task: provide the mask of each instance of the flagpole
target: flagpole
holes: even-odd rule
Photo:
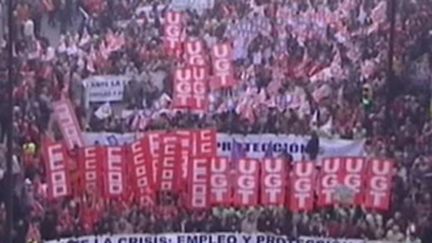
[[[7,0],[7,11],[8,16],[7,20],[8,24],[8,30],[7,49],[8,53],[7,64],[7,101],[8,103],[6,112],[8,121],[7,124],[7,149],[6,154],[7,168],[5,178],[7,187],[6,192],[6,211],[7,215],[6,230],[6,236],[5,243],[13,243],[13,227],[14,223],[13,210],[13,193],[14,189],[12,165],[13,165],[13,97],[13,83],[14,81],[13,68],[14,28],[13,9],[13,5],[12,0]]]

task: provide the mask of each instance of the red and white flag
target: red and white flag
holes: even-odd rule
[[[284,205],[285,203],[288,171],[287,170],[286,161],[282,159],[273,159],[265,158],[261,163],[261,205]]]
[[[213,73],[213,79],[209,86],[213,89],[216,89],[232,87],[236,85],[236,81],[234,76],[234,72],[232,62],[232,49],[229,43],[225,43],[221,44],[214,45],[212,49]]]
[[[255,206],[258,204],[259,174],[259,164],[258,160],[252,159],[240,159],[237,164],[236,172],[236,176],[234,184],[234,195],[233,193],[234,204],[237,206]]]
[[[147,137],[131,144],[129,148],[130,161],[131,163],[130,169],[133,184],[132,186],[134,193],[136,199],[149,205],[153,205],[154,201],[154,193],[153,189],[154,185],[153,178],[153,170],[152,161],[150,156],[148,156],[150,153],[149,142]]]
[[[94,195],[98,195],[100,196],[103,190],[103,180],[100,179],[103,178],[102,167],[104,157],[103,154],[104,150],[100,147],[88,147],[80,150],[79,155],[79,168],[81,172],[82,183],[81,190],[82,192],[86,192],[90,193]]]
[[[292,211],[296,212],[301,211],[309,211],[313,209],[314,203],[314,198],[315,176],[316,175],[315,164],[312,162],[298,162],[293,165],[293,169],[291,173],[290,184],[289,203],[289,207]]]
[[[190,159],[189,168],[189,173],[188,194],[188,207],[191,209],[207,209],[210,205],[210,158],[206,157],[194,157]]]
[[[393,162],[388,160],[373,159],[369,162],[368,167],[369,169],[366,176],[366,184],[365,201],[364,203],[367,208],[382,210],[388,210],[390,205],[391,193],[391,186],[393,174]]]
[[[184,34],[183,21],[183,14],[179,12],[168,11],[165,16],[164,31],[164,41],[165,49],[168,54],[172,56],[180,56],[182,49],[182,43]]]
[[[104,153],[103,163],[104,181],[104,192],[105,198],[114,199],[121,199],[127,196],[127,172],[125,151],[124,151],[123,147],[103,147]]]
[[[198,67],[194,67],[180,68],[175,71],[174,80],[174,89],[173,108],[182,109],[186,109],[194,111],[203,112],[207,111],[209,104],[207,92],[207,76],[206,71],[204,67]]]
[[[53,143],[47,140],[43,143],[43,154],[46,165],[48,189],[48,198],[53,199],[61,198],[71,194],[71,183],[70,183],[67,165],[68,165],[68,160],[67,156],[66,149],[63,144],[59,143]]]
[[[73,149],[76,147],[80,148],[84,146],[84,142],[82,136],[80,127],[74,111],[71,104],[69,100],[64,99],[53,103],[53,107],[56,120],[59,126],[68,149]]]
[[[177,137],[175,133],[162,134],[160,140],[160,153],[158,165],[158,174],[156,189],[162,191],[176,191],[179,187],[178,182],[178,178],[181,177],[181,147]]]
[[[229,166],[229,159],[220,157],[214,157],[211,159],[210,170],[210,202],[212,206],[218,205],[222,205],[227,206],[231,204],[232,192],[232,183]]]

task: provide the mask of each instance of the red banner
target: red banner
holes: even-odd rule
[[[164,31],[164,42],[166,51],[169,55],[174,56],[179,56],[182,51],[181,45],[183,38],[183,16],[181,12],[176,12],[168,11],[165,16]]]
[[[222,205],[227,206],[231,204],[232,190],[232,184],[230,179],[229,160],[226,158],[216,157],[211,158],[210,171],[210,202],[212,206],[217,205]]]
[[[290,180],[290,193],[289,206],[291,210],[295,212],[302,211],[309,211],[313,209],[314,198],[315,174],[315,164],[312,162],[299,162],[294,164]]]
[[[53,103],[53,107],[55,116],[63,137],[69,150],[77,147],[79,148],[84,147],[84,142],[82,136],[80,127],[73,108],[69,100],[61,100]]]
[[[191,130],[178,130],[180,131],[176,131],[177,139],[179,140],[181,152],[181,161],[182,159],[181,166],[182,176],[180,177],[184,180],[186,180],[188,175],[188,163],[190,158],[194,155],[195,145],[194,136],[194,132]]]
[[[190,66],[202,67],[206,68],[206,62],[204,50],[205,50],[203,42],[200,40],[191,40],[185,43],[185,51],[187,63]]]
[[[158,169],[159,158],[161,153],[160,144],[161,137],[163,133],[162,132],[152,131],[148,131],[150,132],[146,132],[146,136],[142,139],[148,139],[149,148],[149,152],[147,155],[149,160],[151,160],[152,169],[153,173],[153,181],[155,182],[157,181]]]
[[[318,188],[317,192],[318,196],[318,206],[329,206],[335,204],[334,195],[337,187],[341,184],[343,172],[342,167],[342,160],[339,158],[329,158],[323,160],[323,164],[319,178]]]
[[[332,206],[334,203],[351,204],[355,203],[360,204],[362,200],[361,188],[364,170],[366,162],[364,158],[329,158],[323,160],[323,168],[322,166],[319,182],[319,188],[317,192],[318,196],[318,206]]]
[[[264,159],[261,164],[261,205],[284,205],[286,196],[287,177],[288,171],[287,173],[286,161],[282,159]]]
[[[391,185],[393,173],[393,162],[386,160],[373,159],[368,166],[369,169],[366,176],[366,186],[365,201],[364,203],[367,208],[382,210],[388,210],[390,205],[391,191]]]
[[[188,186],[189,184],[188,191],[188,205],[190,209],[204,209],[210,206],[209,200],[210,194],[209,181],[210,183],[210,159],[206,157],[195,157],[190,160],[189,167],[189,181]]]
[[[90,193],[94,195],[100,195],[103,190],[103,180],[99,180],[102,178],[103,148],[99,147],[87,147],[89,148],[84,148],[80,150],[79,159],[79,168],[81,172],[82,183],[81,190],[82,192],[86,192]]]
[[[161,135],[160,146],[160,154],[158,166],[158,178],[156,188],[157,190],[166,191],[174,191],[179,188],[177,184],[178,183],[178,179],[181,175],[181,147],[179,142],[175,133],[169,133]]]
[[[217,155],[217,139],[216,135],[217,135],[216,131],[212,129],[201,129],[196,131],[195,130],[196,144],[194,154],[200,156],[212,157],[216,157]]]
[[[343,170],[344,170],[343,181],[345,187],[349,188],[351,195],[347,195],[352,197],[352,203],[359,206],[363,204],[364,194],[364,188],[365,172],[367,164],[367,160],[361,156],[356,158],[343,158],[344,163]]]
[[[213,72],[214,78],[210,84],[212,89],[216,89],[230,87],[231,87],[237,84],[234,78],[234,73],[232,64],[231,59],[232,61],[232,50],[230,44],[224,43],[213,46],[212,51],[213,68]]]
[[[233,198],[235,206],[256,206],[258,203],[259,174],[259,161],[252,159],[240,159],[237,164],[236,177],[234,185],[234,194]]]
[[[48,192],[48,197],[51,199],[55,199],[70,195],[71,193],[71,186],[69,178],[67,164],[68,164],[67,157],[66,149],[63,144],[59,143],[52,143],[48,141],[44,141],[43,152],[44,158],[46,165],[47,174]]]
[[[204,67],[190,67],[186,68],[180,68],[175,71],[174,86],[174,90],[173,107],[179,109],[186,109],[194,111],[199,111],[203,112],[208,110],[207,87],[207,78],[206,71]]]
[[[153,204],[154,200],[154,194],[153,190],[154,186],[153,179],[153,167],[151,163],[151,157],[147,156],[150,152],[148,138],[145,138],[141,140],[130,145],[130,150],[131,171],[133,179],[132,180],[133,185],[132,186],[135,196],[135,198],[138,198],[140,202],[143,202],[147,204]]]
[[[120,199],[127,196],[127,187],[126,174],[127,170],[125,156],[123,147],[108,147],[104,148],[105,154],[103,168],[105,177],[104,180],[105,198]]]

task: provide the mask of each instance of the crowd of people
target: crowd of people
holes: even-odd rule
[[[396,27],[393,75],[388,74],[388,56],[390,30],[389,15],[390,9],[385,0],[231,0],[202,1],[202,5],[192,1],[144,0],[18,0],[14,6],[15,30],[13,143],[15,148],[13,157],[14,193],[14,242],[37,242],[65,237],[109,233],[214,232],[268,232],[295,237],[301,235],[325,236],[339,238],[360,238],[393,242],[432,242],[432,112],[431,108],[432,54],[432,2],[428,0],[397,1]],[[398,171],[394,179],[391,209],[387,212],[372,212],[362,208],[336,207],[309,213],[293,213],[281,208],[217,208],[203,212],[187,212],[174,196],[164,195],[157,208],[127,207],[115,202],[100,202],[90,197],[80,198],[69,197],[59,202],[48,201],[44,192],[46,186],[43,161],[40,154],[41,138],[47,134],[62,139],[52,117],[52,102],[67,96],[73,102],[82,131],[120,133],[164,129],[214,127],[220,132],[237,133],[317,134],[329,138],[366,139],[365,151],[369,157],[388,157],[396,162]],[[163,48],[163,17],[167,10],[178,8],[187,14],[186,36],[203,40],[208,48],[220,41],[229,41],[233,44],[235,75],[239,85],[229,89],[214,90],[209,93],[210,111],[204,114],[169,109],[173,94],[172,68],[176,64]],[[126,88],[123,101],[113,104],[108,116],[101,118],[94,114],[101,104],[87,104],[82,81],[90,76],[107,74],[132,76]],[[0,243],[5,237],[5,185],[4,176],[6,162],[4,145],[0,150]],[[5,83],[0,88],[1,142],[5,141],[7,125]],[[53,43],[53,37],[44,36],[44,22],[48,23],[46,28],[59,29],[61,35],[57,43]],[[7,42],[3,38],[0,65],[4,74],[7,62]],[[123,116],[124,110],[133,111],[143,121],[136,123],[136,115]],[[241,27],[244,22],[261,25],[245,30]],[[82,212],[84,202],[91,206],[92,212]],[[177,6],[176,2],[191,3],[187,6]]]

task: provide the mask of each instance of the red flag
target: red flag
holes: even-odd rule
[[[257,160],[251,159],[240,159],[237,164],[236,176],[234,186],[234,197],[233,195],[235,205],[240,206],[256,206],[258,203],[258,193],[259,165]]]
[[[210,207],[209,198],[210,194],[209,190],[210,190],[209,186],[210,178],[210,159],[207,157],[195,157],[190,160],[189,167],[189,175],[188,205],[190,209],[204,209]]]
[[[388,160],[372,159],[367,167],[369,168],[366,178],[365,206],[369,208],[381,210],[388,210],[390,205],[391,184],[392,180],[393,172],[393,162]]]
[[[168,11],[165,16],[164,31],[164,43],[166,51],[169,55],[174,56],[180,56],[181,51],[181,43],[183,39],[183,31],[184,33],[183,24],[183,16],[181,12],[176,12]]]
[[[234,77],[233,66],[231,61],[232,59],[232,51],[231,47],[229,43],[224,43],[213,46],[212,51],[213,66],[213,70],[214,80],[210,84],[211,88],[214,89],[233,87],[236,83]]]
[[[175,133],[168,133],[161,136],[160,151],[160,155],[158,165],[158,178],[156,188],[162,191],[172,191],[178,188],[178,182],[177,178],[181,176],[181,147],[179,142]]]
[[[82,192],[86,192],[91,193],[95,195],[101,195],[102,190],[103,186],[103,180],[98,179],[102,177],[103,151],[102,147],[89,147],[87,148],[80,149],[79,156],[79,167],[81,174],[82,181],[81,182],[81,186]]]
[[[290,200],[289,206],[291,210],[295,212],[302,211],[309,211],[313,209],[314,195],[314,190],[315,182],[314,184],[315,176],[315,164],[312,162],[298,162],[293,165],[293,169],[291,174],[290,183],[290,191],[289,195],[290,197],[289,202]]]
[[[139,199],[140,202],[144,202],[151,205],[154,203],[154,193],[153,189],[154,185],[153,178],[153,168],[151,162],[151,157],[147,156],[150,152],[148,138],[145,138],[130,145],[130,161],[132,162],[131,166],[132,170],[131,171],[133,179],[133,185],[132,187],[135,194],[135,198]]]
[[[71,191],[71,187],[68,172],[67,163],[68,165],[66,149],[63,144],[59,143],[53,143],[47,140],[43,143],[43,154],[46,165],[47,174],[48,190],[48,197],[51,199],[55,199],[70,195]]]
[[[127,176],[126,174],[127,170],[125,156],[125,150],[121,147],[105,147],[104,150],[103,167],[104,175],[104,192],[105,198],[118,199],[124,198],[127,194],[127,187],[126,180]]]
[[[230,177],[229,163],[229,159],[225,158],[218,157],[214,157],[211,159],[210,172],[210,201],[211,205],[222,205],[227,206],[231,204],[232,190],[231,182]]]
[[[287,169],[286,162],[282,159],[271,159],[267,158],[262,161],[261,166],[261,205],[284,205],[285,203],[287,181]]]

